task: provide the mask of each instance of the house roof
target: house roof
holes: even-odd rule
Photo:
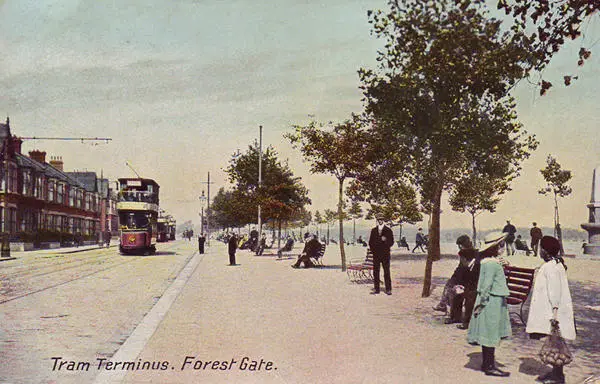
[[[22,167],[32,168],[39,172],[43,172],[45,174],[49,177],[54,178],[67,183],[74,186],[85,189],[89,191],[95,191],[94,189],[90,190],[81,182],[67,173],[59,170],[47,163],[41,163],[30,158],[29,157],[19,153],[15,153],[15,158],[18,165]]]

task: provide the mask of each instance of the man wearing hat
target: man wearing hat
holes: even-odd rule
[[[507,234],[505,241],[506,245],[506,250],[507,256],[509,256],[514,255],[515,251],[514,244],[513,246],[515,239],[515,235],[517,231],[515,226],[511,223],[510,219],[506,219],[506,224],[503,229],[502,232]]]
[[[534,340],[552,334],[552,322],[557,321],[560,331],[560,335],[565,339],[573,341],[576,337],[572,301],[564,261],[559,255],[561,247],[559,242],[556,238],[549,236],[543,236],[540,241],[540,255],[545,262],[539,269],[535,276],[529,313],[527,322],[526,331]],[[553,366],[553,370],[544,375],[539,376],[537,380],[547,384],[558,384],[565,383],[565,379],[562,365]]]
[[[373,268],[374,280],[374,288],[371,293],[376,294],[380,294],[380,267],[383,266],[384,273],[385,289],[386,294],[391,295],[390,256],[390,248],[394,243],[393,232],[389,227],[385,225],[384,219],[382,215],[378,214],[376,217],[377,224],[371,231],[369,239],[369,247],[373,254],[373,260],[374,264]]]

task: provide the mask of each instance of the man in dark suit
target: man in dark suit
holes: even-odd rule
[[[311,258],[316,256],[320,252],[321,248],[321,243],[317,239],[317,235],[313,235],[311,240],[307,241],[301,254],[300,254],[296,263],[291,266],[294,268],[299,268],[302,262],[304,264],[304,268],[314,267],[314,263],[312,263]]]
[[[236,265],[235,252],[236,254],[237,244],[238,240],[236,235],[232,234],[228,242],[228,246],[229,256],[230,265],[232,266]]]
[[[204,255],[206,237],[205,237],[203,233],[201,233],[201,234],[198,238],[199,253]]]
[[[383,266],[384,273],[385,289],[386,294],[391,295],[390,256],[390,249],[394,242],[393,233],[391,229],[386,225],[382,216],[376,216],[377,224],[371,231],[369,239],[369,247],[373,254],[374,268],[373,267],[374,279],[374,288],[371,293],[376,294],[380,294],[380,265]]]

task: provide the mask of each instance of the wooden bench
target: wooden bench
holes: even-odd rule
[[[324,255],[326,249],[326,245],[327,244],[323,243],[318,253],[315,255],[311,257],[311,261],[316,265],[314,266],[323,267],[322,259]]]
[[[367,254],[364,260],[360,259],[350,260],[349,264],[347,267],[347,274],[349,278],[352,282],[372,282],[374,278],[373,275],[373,255],[370,249],[367,249]]]
[[[523,307],[529,296],[533,283],[535,269],[511,266],[506,264],[504,267],[504,271],[510,294],[506,301],[509,306],[519,306],[519,312],[516,313],[523,324],[526,325],[526,320],[523,313]]]

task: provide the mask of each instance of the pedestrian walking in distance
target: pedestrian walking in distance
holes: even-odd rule
[[[205,236],[202,232],[198,238],[199,253],[204,255],[206,237]]]
[[[515,239],[515,235],[517,231],[515,225],[511,224],[510,219],[507,219],[506,224],[503,229],[502,232],[507,234],[505,241],[506,245],[506,252],[507,256],[509,256],[514,255],[515,251],[514,243]]]
[[[235,253],[236,253],[237,245],[237,236],[234,234],[232,234],[228,242],[229,261],[231,266],[237,265],[236,264]]]
[[[556,238],[549,236],[543,236],[540,241],[540,256],[545,262],[536,273],[527,323],[526,331],[532,339],[539,339],[551,334],[553,320],[558,322],[561,337],[568,340],[574,340],[576,336],[572,301],[566,273],[566,266],[563,259],[559,256],[560,244]],[[566,383],[562,365],[552,365],[552,371],[538,377],[537,380],[547,384],[559,384]]]
[[[543,234],[540,228],[538,227],[536,222],[532,222],[533,227],[530,230],[531,243],[531,247],[534,253],[534,256],[538,256],[539,243],[543,236]]]
[[[420,248],[421,252],[426,252],[423,248],[423,246],[427,244],[427,241],[422,228],[419,228],[415,238],[416,242],[416,244],[412,251],[413,254],[417,248]]]
[[[390,248],[394,243],[393,232],[389,227],[385,225],[384,220],[382,216],[376,216],[377,224],[371,231],[369,239],[369,247],[372,252],[374,265],[373,267],[374,281],[374,288],[371,293],[376,294],[380,294],[380,268],[383,267],[386,294],[391,295],[392,293],[390,269]]]
[[[495,362],[495,348],[499,345],[501,340],[510,336],[512,332],[507,304],[507,298],[510,294],[504,273],[503,267],[498,257],[504,249],[506,234],[499,232],[493,232],[485,236],[486,248],[480,251],[480,274],[477,289],[477,294],[474,311],[469,324],[467,340],[470,344],[481,345],[482,349],[482,371],[488,376],[508,377],[510,373],[497,368]]]

